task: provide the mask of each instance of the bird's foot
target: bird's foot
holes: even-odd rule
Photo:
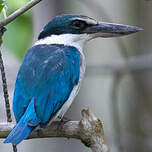
[[[38,128],[37,130],[37,134],[39,137],[43,136],[43,132],[42,129]]]
[[[70,121],[70,119],[66,117],[62,117],[58,116],[58,118],[60,121],[60,122],[57,127],[57,130],[62,130],[62,125],[61,124],[65,123],[69,121]]]
[[[61,122],[67,122],[72,120],[64,116],[62,117],[58,116],[58,120],[59,118]]]
[[[42,128],[46,128],[47,127],[47,123],[43,124],[45,123],[40,123],[39,126],[40,130]]]

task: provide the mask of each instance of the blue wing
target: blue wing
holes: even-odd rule
[[[40,123],[47,123],[52,116],[61,108],[68,98],[75,84],[77,84],[79,79],[80,69],[80,57],[79,53],[77,49],[73,47],[61,45],[38,45],[31,48],[25,57],[22,65],[19,71],[18,76],[16,82],[14,95],[13,102],[13,109],[17,123],[21,119],[25,112],[32,99],[34,98],[34,106],[36,115],[40,119]]]
[[[13,101],[13,109],[14,113],[17,123],[9,135],[5,140],[4,143],[11,143],[16,146],[19,143],[24,139],[29,136],[33,129],[39,124],[46,124],[53,116],[62,106],[66,101],[71,93],[74,86],[78,83],[80,71],[80,57],[79,53],[77,49],[73,47],[61,45],[38,45],[31,48],[25,57],[22,65],[19,71],[16,82]]]

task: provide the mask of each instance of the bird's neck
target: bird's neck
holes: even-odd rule
[[[86,34],[64,34],[60,35],[52,35],[43,39],[38,40],[34,45],[39,45],[44,44],[48,45],[53,44],[63,44],[63,45],[76,47],[77,49],[82,51],[83,48],[86,41],[88,41],[90,38],[90,36]]]

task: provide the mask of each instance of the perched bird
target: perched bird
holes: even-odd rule
[[[85,59],[83,52],[83,47],[86,42],[97,37],[113,37],[126,35],[134,33],[139,31],[142,29],[137,27],[103,22],[99,22],[89,17],[81,15],[61,15],[57,16],[45,26],[39,35],[38,39],[34,45],[29,50],[25,56],[22,64],[19,70],[16,81],[14,94],[13,101],[13,109],[17,124],[13,129],[4,142],[5,143],[11,143],[14,145],[16,145],[29,136],[32,131],[38,126],[44,126],[53,121],[58,119],[61,120],[63,116],[71,104],[78,93],[80,86],[82,80],[84,75],[86,66]]]

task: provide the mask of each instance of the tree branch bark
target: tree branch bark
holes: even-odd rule
[[[26,5],[21,8],[20,8],[13,13],[4,20],[0,22],[0,27],[2,27],[6,25],[11,22],[19,16],[21,15],[31,8],[35,5],[39,3],[39,2],[43,0],[31,0],[31,1],[26,4]]]
[[[39,128],[34,131],[29,137],[28,139],[39,138],[49,138],[56,137],[73,138],[81,140],[84,145],[90,148],[94,152],[109,152],[109,148],[105,141],[103,127],[101,121],[89,110],[83,110],[82,113],[82,119],[79,121],[72,121],[62,122],[64,121],[58,122],[54,122],[50,125],[45,128]],[[6,138],[11,130],[12,130],[15,124],[11,123],[0,123],[0,138]]]

